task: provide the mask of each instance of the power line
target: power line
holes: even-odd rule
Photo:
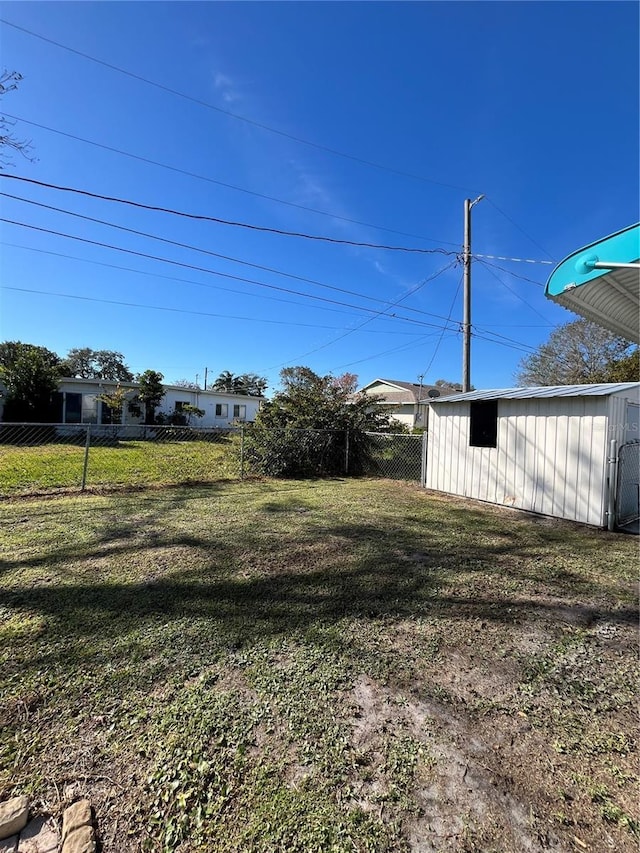
[[[421,345],[427,338],[435,336],[438,332],[434,332],[426,335],[421,335],[419,341],[406,343],[393,348],[346,363],[337,366],[331,369],[336,370],[348,367],[388,355],[399,351],[411,349]],[[447,335],[458,334],[451,332],[446,332]]]
[[[193,220],[206,221],[262,232],[285,236],[356,247],[408,253],[455,255],[455,252],[441,248],[433,249],[427,249],[416,247],[393,246],[335,238],[321,235],[313,235],[302,232],[295,232],[199,214],[195,214],[121,198],[104,195],[66,186],[62,186],[31,179],[25,177],[0,173],[0,178],[6,178],[28,183],[33,185],[130,206],[136,208],[173,215]]]
[[[532,237],[507,214],[493,201],[491,197],[486,196],[488,202],[506,219],[524,235],[533,244],[545,254],[551,261],[556,262],[552,255]]]
[[[550,261],[544,260],[530,259],[515,257],[495,256],[495,255],[472,253],[471,257],[475,259],[501,260],[502,261],[520,262],[530,264],[552,265],[556,262],[549,260]]]
[[[486,267],[496,269],[520,280],[522,280],[535,285],[543,289],[545,285],[537,281],[505,268],[479,257],[479,262],[483,264]]]
[[[422,374],[426,376],[430,369],[435,359],[438,352],[444,336],[445,328],[443,327],[433,353],[429,362]],[[448,314],[448,319],[450,320],[462,285],[463,277],[461,276],[452,302]]]
[[[455,246],[460,245],[452,241],[438,240],[349,218],[330,212],[321,210],[289,201],[231,184],[138,155],[66,132],[62,131],[7,113],[2,113],[7,117],[55,134],[63,136],[101,149],[180,174],[257,197],[266,200],[352,224],[358,225],[376,230],[433,243]]]
[[[218,285],[206,284],[194,280],[171,276],[163,275],[159,273],[140,270],[120,265],[113,264],[52,251],[8,242],[0,240],[0,245],[81,262],[94,265],[158,279],[177,282],[239,295],[279,302],[297,306],[302,306],[302,302],[264,294],[252,293]],[[316,309],[336,313],[353,315],[351,311],[347,312],[339,309],[318,305]],[[420,336],[421,333],[394,330],[394,334]],[[379,333],[388,334],[383,330],[375,330]],[[388,319],[399,319],[394,317]]]
[[[59,236],[80,242],[168,264],[175,266],[247,283],[257,286],[300,296],[306,298],[372,313],[376,313],[376,309],[355,305],[324,297],[302,292],[276,285],[266,283],[229,273],[225,273],[198,266],[137,251],[65,233],[4,218],[0,218],[0,222],[4,222],[55,236]],[[422,326],[432,327],[440,329],[441,325],[393,314],[388,315],[400,320]]]
[[[9,198],[39,207],[105,226],[170,245],[186,249],[235,263],[323,288],[376,302],[381,302],[387,305],[391,303],[368,295],[335,286],[302,276],[229,256],[206,249],[126,227],[104,220],[88,216],[54,206],[6,193],[0,192],[0,196]],[[439,319],[444,319],[442,316],[407,306],[409,310]]]
[[[547,325],[553,327],[554,324],[552,323],[539,311],[520,295],[516,290],[511,287],[504,281],[492,270],[490,265],[486,264],[483,264],[488,272],[505,288],[514,295],[527,307],[541,318],[546,321]]]
[[[335,338],[311,350],[268,369],[273,369],[284,366],[291,363],[292,361],[304,358],[330,346],[361,329],[365,325],[379,317],[384,312],[380,311],[372,317],[366,319],[360,324],[354,328],[349,330]],[[404,295],[394,302],[389,304],[389,307],[394,307],[431,281],[433,281],[453,266],[455,262],[451,262],[421,282]]]
[[[474,192],[468,188],[444,182],[407,172],[356,156],[297,136],[257,121],[248,117],[237,114],[213,104],[142,76],[68,46],[21,26],[0,18],[0,22],[6,25],[88,60],[165,92],[181,98],[219,113],[290,140],[369,167],[410,178],[415,180],[465,192]]]
[[[337,329],[335,327],[297,322],[284,321],[233,315],[199,311],[178,308],[167,306],[161,306],[107,299],[96,297],[91,297],[65,293],[12,286],[2,285],[3,289],[12,291],[79,300],[97,303],[177,313],[192,315],[271,324],[319,329]]]

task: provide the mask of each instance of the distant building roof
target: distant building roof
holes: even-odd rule
[[[520,388],[494,389],[468,392],[430,400],[434,404],[472,401],[506,399],[526,399],[564,397],[605,396],[626,391],[634,391],[640,394],[640,382],[628,382],[624,383],[609,383],[574,385],[558,386],[541,386]]]
[[[368,389],[377,384],[382,383],[397,388],[397,391],[384,391],[376,392],[382,397],[386,403],[394,403],[398,404],[409,403],[416,403],[429,397],[429,392],[438,392],[438,395],[445,396],[449,394],[457,393],[457,389],[447,386],[441,386],[415,383],[392,379],[378,378],[359,389],[366,393]]]

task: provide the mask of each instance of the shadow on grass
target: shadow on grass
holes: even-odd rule
[[[132,495],[127,513],[106,512],[90,544],[71,540],[58,543],[47,552],[0,562],[0,570],[55,568],[70,581],[29,582],[0,591],[0,605],[50,617],[63,635],[87,638],[117,636],[136,631],[142,622],[166,624],[168,620],[210,620],[213,631],[232,633],[239,643],[349,618],[372,619],[385,618],[472,619],[508,623],[537,619],[588,626],[600,619],[634,624],[638,615],[634,606],[613,606],[620,596],[617,584],[589,580],[587,575],[553,563],[557,543],[572,544],[578,560],[581,549],[606,548],[606,541],[589,532],[538,528],[515,520],[506,531],[504,520],[476,510],[452,506],[446,509],[447,521],[417,517],[405,523],[396,515],[380,513],[375,523],[326,523],[328,516],[314,511],[303,497],[309,494],[309,484],[278,490],[277,495],[266,485],[254,489],[266,502],[225,531],[174,535],[165,522],[165,513],[196,497],[191,490],[145,499],[145,514],[137,519]],[[280,522],[284,515],[301,516],[289,532],[268,530],[269,518]],[[135,561],[138,583],[118,582],[117,573],[130,559]],[[610,599],[612,606],[575,603],[576,598]],[[90,579],[90,569],[100,561],[103,572]],[[114,565],[114,582],[104,575]],[[80,573],[65,564],[80,563]]]

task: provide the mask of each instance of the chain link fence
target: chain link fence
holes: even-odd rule
[[[0,423],[0,496],[115,487],[189,484],[241,479],[253,475],[304,477],[363,475],[421,481],[422,436],[348,433],[343,430],[265,430],[252,425],[220,429],[192,428],[188,426]]]
[[[640,440],[621,445],[619,450],[616,501],[616,525],[620,528],[640,519]]]

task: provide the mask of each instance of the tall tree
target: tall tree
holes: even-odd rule
[[[13,132],[16,123],[4,115],[0,115],[0,168],[14,164],[8,152],[17,152],[32,163],[35,159],[32,154],[33,148],[30,140],[18,138]],[[0,75],[0,97],[16,90],[23,77],[19,72],[4,70]]]
[[[103,350],[96,351],[87,347],[70,349],[62,364],[63,375],[77,378],[90,379],[98,379],[115,382],[129,382],[133,380],[133,374],[125,363],[123,354],[117,351]]]
[[[145,424],[153,424],[155,419],[155,412],[165,394],[165,390],[162,384],[163,374],[159,372],[151,370],[147,370],[138,377],[139,389],[138,398],[145,406]]]
[[[516,376],[517,384],[522,386],[533,385],[560,385],[596,383],[618,381],[618,366],[630,356],[631,344],[622,337],[616,336],[594,323],[581,319],[566,324],[554,330],[547,341],[521,360]]]
[[[236,375],[226,369],[215,379],[211,386],[211,390],[215,390],[227,393],[243,394],[253,396],[263,396],[268,384],[266,378],[253,373],[247,373],[240,375]]]
[[[3,417],[4,421],[26,421],[30,422],[47,421],[51,418],[53,396],[58,387],[60,375],[60,360],[57,354],[43,347],[16,341],[0,343],[0,378],[6,389],[7,394],[4,405]]]

